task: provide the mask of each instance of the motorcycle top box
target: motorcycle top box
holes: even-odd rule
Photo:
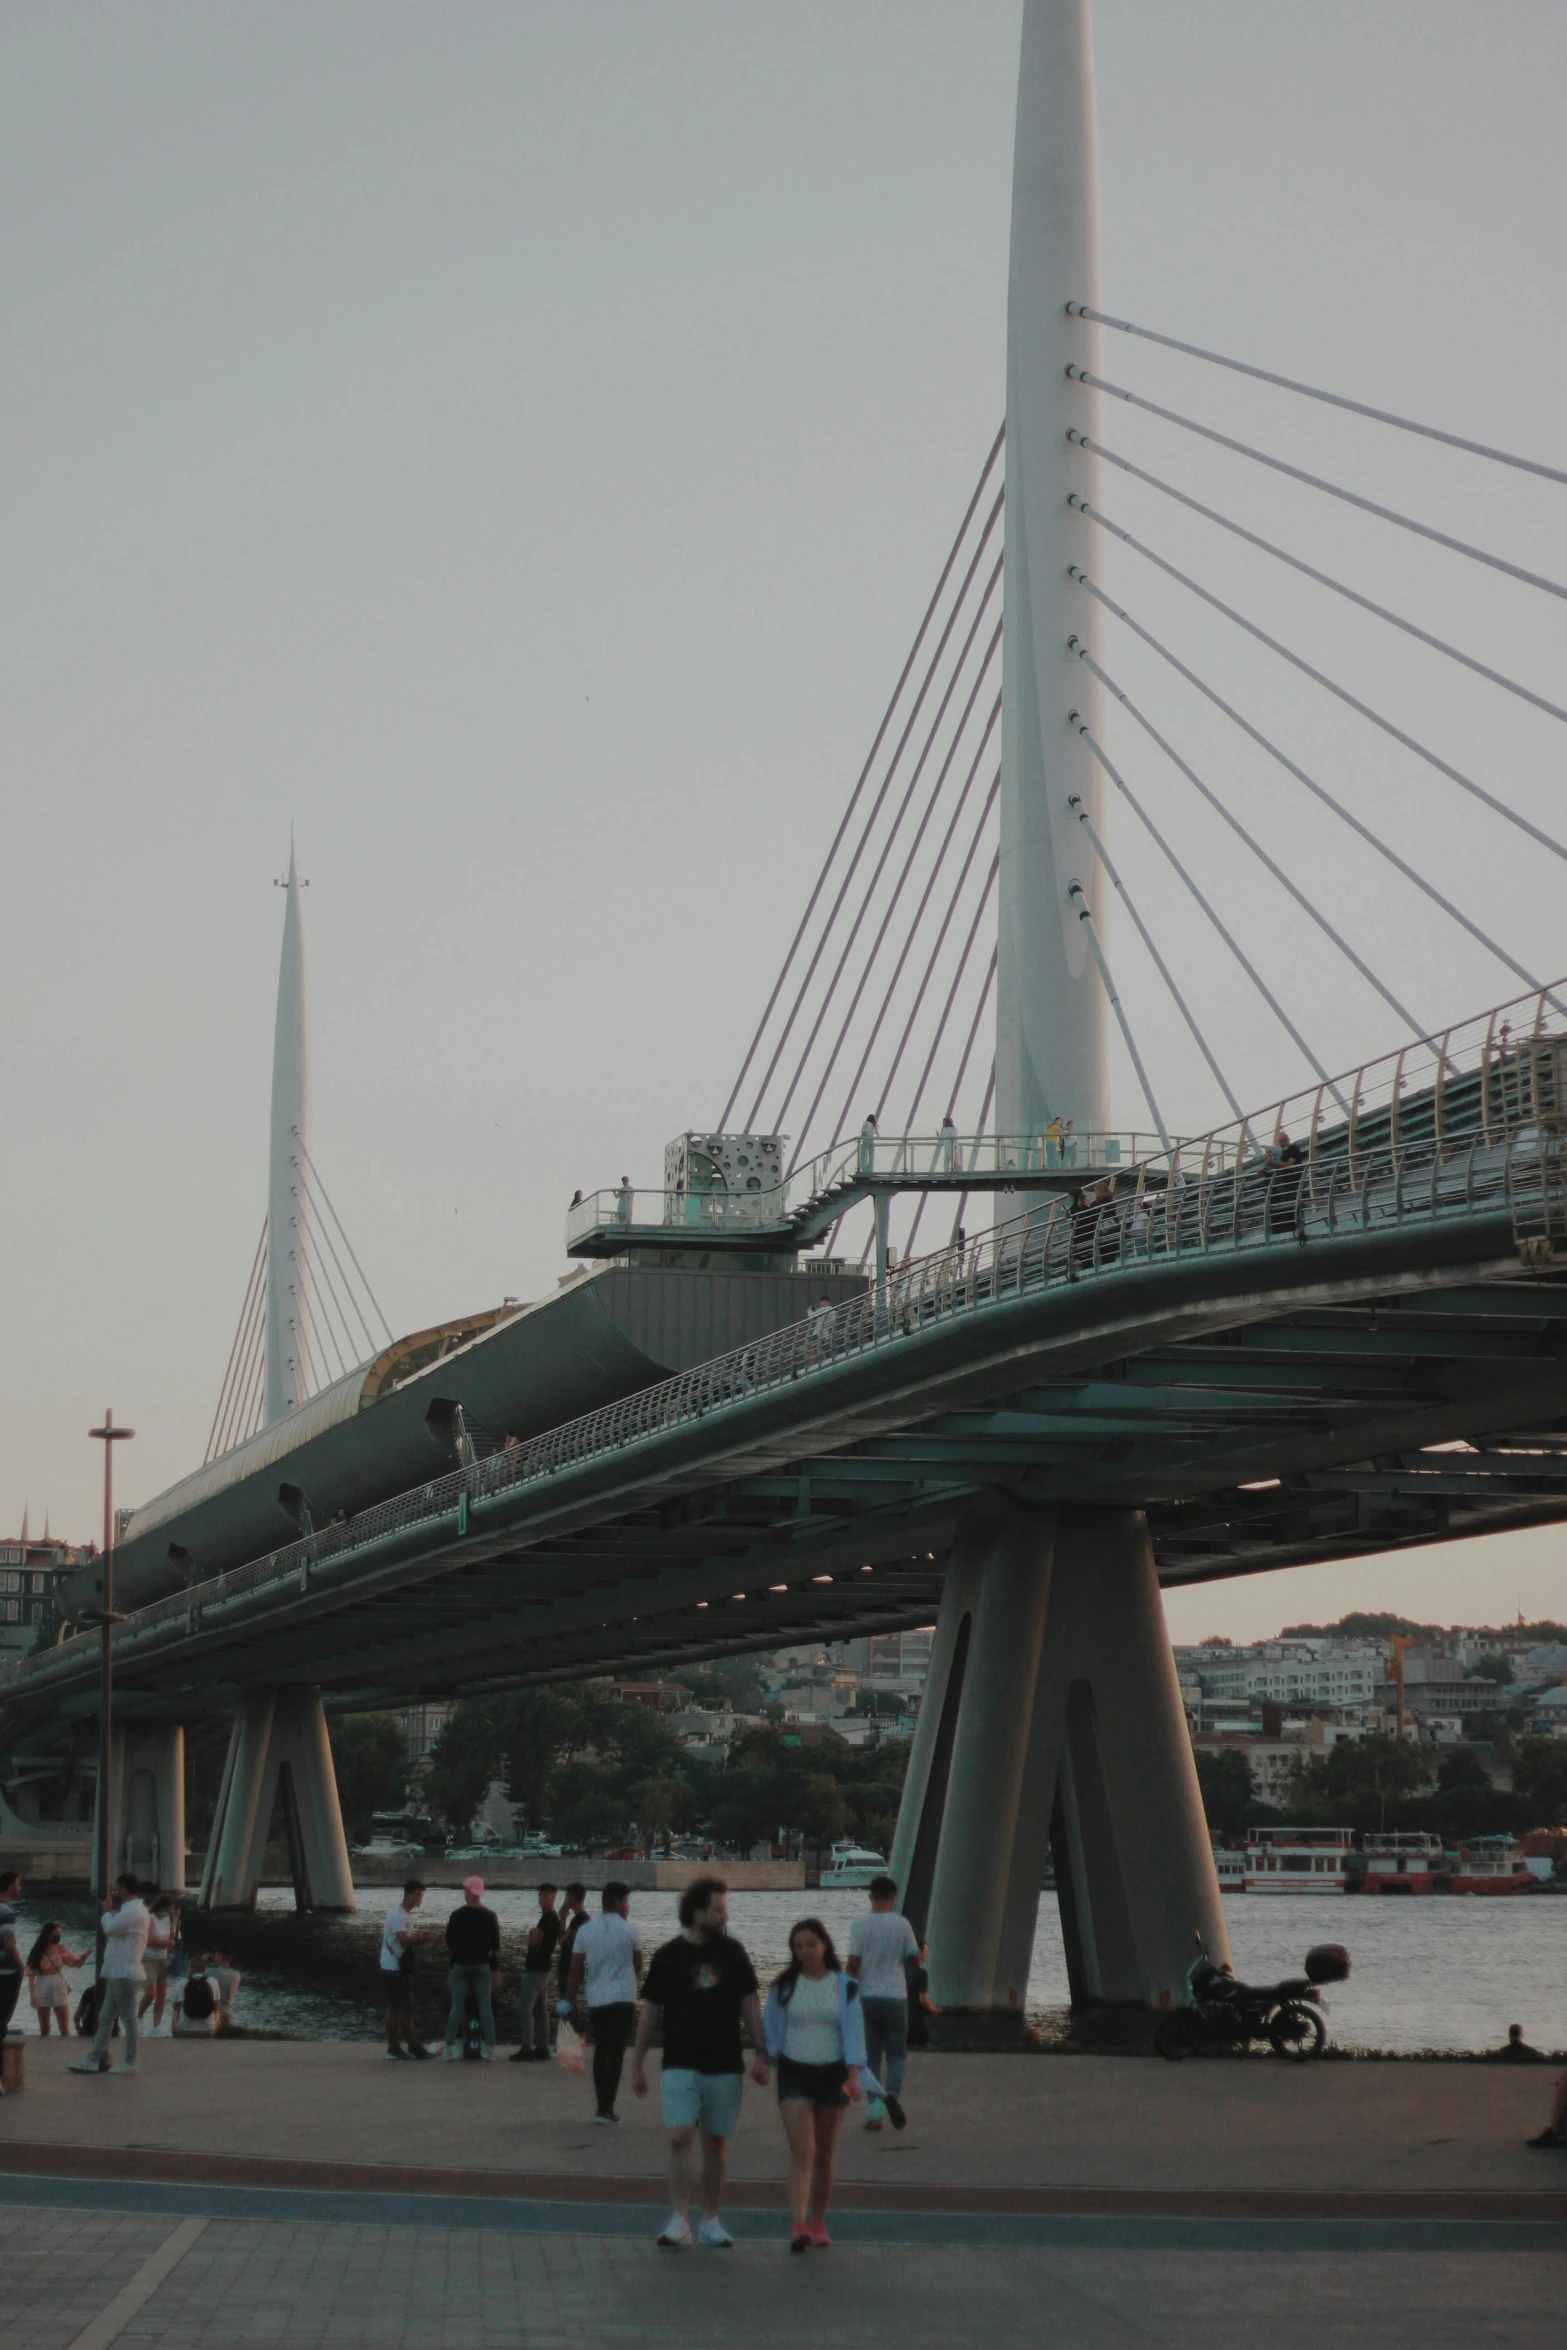
[[[1349,1953],[1342,1944],[1326,1943],[1312,1947],[1305,1957],[1305,1974],[1313,1984],[1338,1983],[1348,1979],[1351,1969]]]

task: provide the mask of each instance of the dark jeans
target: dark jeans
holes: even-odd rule
[[[591,2008],[593,2074],[597,2112],[602,2115],[612,2115],[620,2084],[626,2048],[634,2030],[637,2010],[634,2002],[615,2002]]]
[[[901,2093],[907,2060],[908,2036],[908,2002],[904,1999],[862,1995],[861,2004],[867,2047],[867,2072],[894,2097]]]
[[[0,1973],[0,2039],[4,2034],[10,2024],[17,2004],[23,1978],[19,1972]]]
[[[523,2049],[530,2049],[535,2056],[548,2056],[550,2037],[550,2004],[547,1996],[549,1979],[547,1973],[524,1971],[520,1979],[519,1992],[520,2044]]]

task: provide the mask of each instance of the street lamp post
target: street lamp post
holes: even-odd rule
[[[104,1524],[102,1594],[101,1607],[84,1618],[101,1626],[99,1754],[96,1856],[100,1919],[109,1896],[111,1868],[111,1782],[113,1667],[113,1627],[119,1619],[114,1610],[114,1568],[113,1443],[134,1437],[134,1429],[114,1426],[112,1410],[105,1410],[103,1425],[88,1432],[93,1439],[104,1442]],[[96,1939],[96,1978],[101,1985],[106,1940],[100,1924]]]

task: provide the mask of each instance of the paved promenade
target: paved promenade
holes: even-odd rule
[[[831,2344],[943,2345],[983,2333],[998,2344],[1245,2346],[1318,2344],[1323,2334],[1468,2350],[1476,2340],[1556,2341],[1567,2278],[1567,2158],[1530,2153],[1521,2142],[1539,2126],[1550,2075],[1469,2065],[1204,2063],[1175,2068],[1139,2059],[916,2057],[908,2081],[909,2130],[873,2136],[846,2124],[834,2251],[794,2260],[783,2247],[781,2138],[771,2098],[748,2087],[733,2167],[734,2253],[667,2255],[653,2249],[663,2163],[657,2104],[623,2094],[618,2128],[595,2129],[584,2084],[553,2067],[387,2065],[374,2044],[235,2042],[147,2044],[139,2079],[70,2076],[64,2048],[29,2043],[27,2092],[0,2105],[0,2202],[8,2206],[6,2269],[9,2330],[35,2350],[257,2343],[536,2345],[595,2338],[797,2349],[804,2329]]]

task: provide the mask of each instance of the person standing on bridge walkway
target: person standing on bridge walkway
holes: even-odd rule
[[[939,1132],[939,1161],[941,1172],[949,1176],[958,1170],[958,1159],[957,1132],[950,1108],[942,1120]]]
[[[569,2016],[579,1991],[585,1989],[591,2024],[597,2124],[608,2125],[619,2120],[615,2108],[627,2046],[635,2023],[637,1991],[644,1959],[640,1931],[629,1921],[629,1887],[613,1879],[602,1888],[602,1915],[589,1920],[576,1934],[567,1984],[560,2005],[561,2016]]]
[[[96,2073],[108,2070],[107,2053],[109,2039],[117,2020],[123,2029],[126,2056],[115,2070],[121,2074],[135,2074],[138,2069],[139,2035],[138,2002],[146,1978],[142,1961],[149,1929],[149,1912],[139,1897],[138,1879],[126,1872],[116,1880],[108,1910],[100,1921],[105,1944],[100,1983],[100,2000],[94,2037],[89,2053],[70,2067],[73,2072]]]
[[[671,2216],[656,2240],[664,2248],[733,2246],[719,2216],[729,2142],[739,2118],[744,2066],[740,2027],[744,2021],[756,2052],[752,2077],[765,2089],[771,2074],[764,2047],[757,1977],[744,1947],[728,1934],[727,1886],[719,1877],[698,1876],[684,1889],[679,1902],[680,1934],[657,1950],[647,1972],[631,2075],[634,2095],[647,2096],[646,2056],[659,2023],[663,2026],[662,2105],[670,2152]],[[693,2233],[689,2212],[696,2185],[696,2141],[701,2132],[701,2215]]]
[[[908,2057],[908,1987],[905,1962],[919,1959],[919,1944],[908,1922],[896,1909],[897,1885],[888,1875],[875,1878],[868,1888],[870,1909],[854,1920],[849,1937],[847,1971],[859,1983],[866,2042],[867,2129],[880,2129],[882,2108],[899,2131],[907,2125],[900,2097]]]
[[[859,1169],[862,1174],[871,1174],[875,1173],[876,1150],[879,1134],[877,1119],[874,1112],[869,1112],[866,1117],[860,1133],[859,1146]]]

